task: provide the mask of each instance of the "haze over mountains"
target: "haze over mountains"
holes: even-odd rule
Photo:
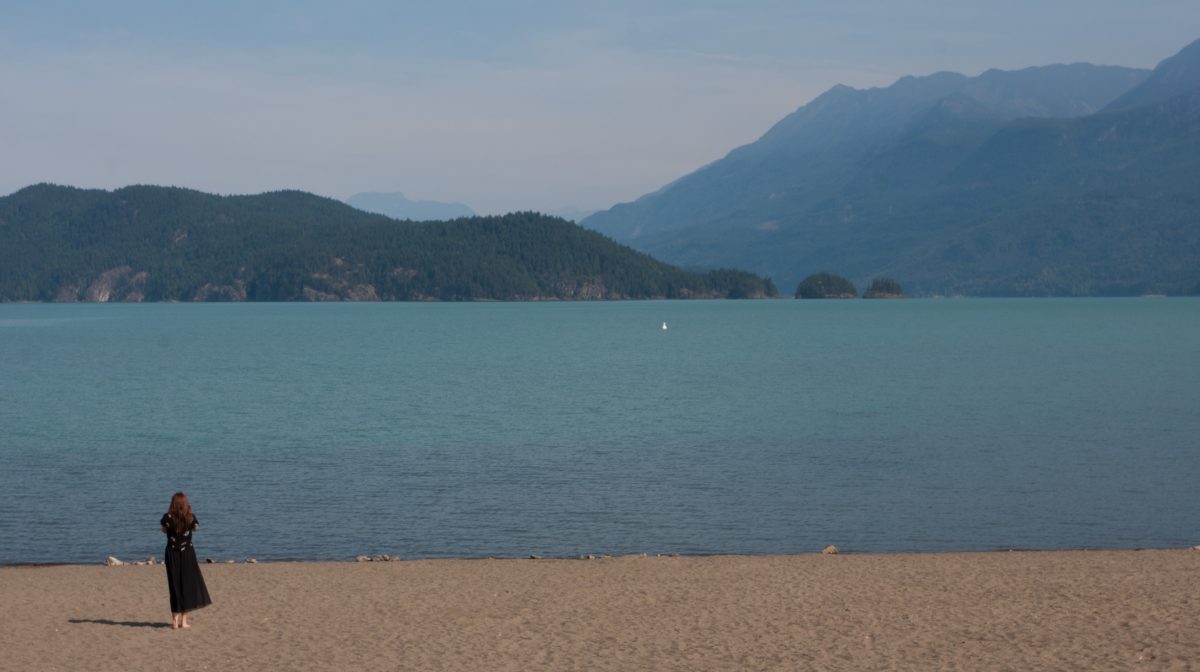
[[[366,212],[385,215],[395,219],[419,221],[446,220],[474,216],[476,211],[462,203],[448,203],[426,200],[410,200],[400,192],[361,192],[344,199],[347,204]]]
[[[908,294],[994,296],[1200,294],[1200,39],[1150,71],[1079,63],[965,75],[946,72],[900,79],[889,87],[861,91],[838,85],[773,125],[760,139],[644,197],[585,218],[582,224],[656,257],[651,259],[555,218],[521,213],[511,218],[477,218],[466,205],[409,200],[399,193],[358,193],[345,204],[298,192],[222,198],[185,189],[129,187],[112,192],[37,185],[0,199],[0,300],[189,300],[622,298],[702,296],[769,296],[779,287],[788,294],[808,274],[827,270],[864,286],[880,275],[898,279]],[[656,259],[688,268],[742,269],[775,281],[729,270],[699,275],[657,263]],[[454,220],[420,225],[395,220]]]
[[[473,216],[477,214],[470,206],[459,202],[449,203],[425,200],[410,200],[400,192],[364,192],[355,194],[345,199],[345,203],[363,211],[378,214],[382,214],[395,219],[418,221],[441,221]],[[573,222],[578,222],[598,211],[567,206],[543,211],[543,214]]]
[[[771,276],[787,292],[806,274],[828,270],[863,284],[873,276],[890,275],[916,294],[1020,295],[1183,294],[1200,292],[1200,67],[1200,39],[1151,71],[1077,63],[1008,71],[990,70],[974,78],[946,71],[923,77],[906,77],[885,88],[858,90],[838,85],[786,117],[756,141],[635,201],[593,215],[581,223],[667,261],[687,266],[732,266]]]

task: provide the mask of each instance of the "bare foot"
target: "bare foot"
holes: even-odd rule
[[[184,629],[186,629],[190,628],[190,624],[188,624],[185,620],[181,625],[180,627]]]

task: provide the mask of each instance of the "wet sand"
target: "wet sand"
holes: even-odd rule
[[[161,566],[0,567],[0,670],[394,670],[1200,670],[1200,550],[1149,550],[925,554],[860,554],[690,558],[634,557],[588,560],[446,560],[373,563],[271,563],[201,566],[215,604],[192,615],[191,630],[170,631],[165,572]]]

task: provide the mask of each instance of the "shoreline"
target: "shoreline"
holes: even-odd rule
[[[204,557],[198,558],[201,567],[235,564],[354,564],[388,562],[450,562],[530,560],[535,561],[590,561],[635,558],[789,558],[828,554],[821,550],[803,552],[757,553],[701,553],[693,554],[677,552],[567,555],[495,555],[461,556],[389,556],[385,559],[378,559],[379,553],[368,556],[343,556],[336,558],[272,558],[260,559],[257,555],[235,558],[213,558],[213,562],[206,562]],[[1190,546],[1019,548],[978,549],[974,550],[933,550],[875,551],[837,548],[836,555],[851,556],[880,556],[884,557],[905,556],[985,555],[1015,553],[1080,553],[1170,551],[1200,551],[1200,544]],[[0,570],[14,568],[93,567],[108,566],[104,559],[94,562],[30,562],[0,563]],[[157,564],[151,565],[142,560],[127,560],[118,557],[122,562],[119,566],[161,566],[160,553],[153,556]]]
[[[271,562],[204,565],[201,570],[215,603],[191,615],[191,631],[170,631],[166,589],[160,569],[69,565],[0,568],[0,648],[6,652],[0,668],[117,670],[158,668],[244,670],[272,669],[569,670],[829,670],[1190,669],[1200,660],[1199,551],[1188,549],[808,554],[776,556],[621,556],[594,560],[446,559],[387,562]]]

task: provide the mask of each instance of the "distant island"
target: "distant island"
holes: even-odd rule
[[[808,276],[800,282],[795,293],[795,298],[802,299],[850,299],[857,298],[857,289],[850,281],[842,277],[826,272],[821,272]]]
[[[738,270],[687,271],[659,261],[564,220],[531,212],[415,224],[364,212],[340,202],[295,190],[247,196],[219,196],[176,187],[134,186],[109,191],[40,184],[0,198],[0,302],[227,301],[421,301],[667,299],[776,297],[773,281]]]
[[[857,290],[853,283],[843,277],[826,272],[820,272],[808,276],[798,284],[795,294],[796,299],[853,299],[858,297]],[[868,288],[861,296],[865,299],[893,299],[906,298],[899,282],[890,278],[883,277],[873,279]]]
[[[868,288],[863,294],[863,298],[868,299],[894,299],[905,298],[903,290],[900,284],[892,278],[876,278],[870,284]]]

